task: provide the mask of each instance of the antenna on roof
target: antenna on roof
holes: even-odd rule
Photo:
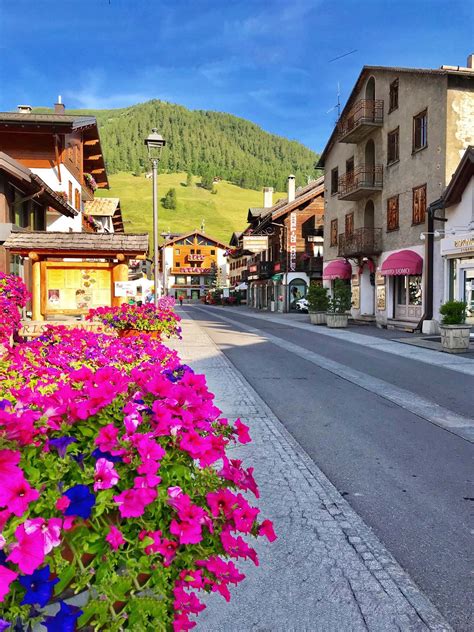
[[[341,108],[340,101],[340,84],[338,81],[337,86],[337,102],[333,107],[329,109],[326,113],[327,114],[337,109],[337,117],[336,122],[339,120]]]

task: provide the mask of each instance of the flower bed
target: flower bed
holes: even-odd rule
[[[101,333],[50,326],[40,338],[10,349],[8,360],[0,363],[0,523],[0,629],[24,630],[41,621],[49,631],[83,629],[159,631],[191,629],[195,624],[190,618],[205,608],[198,596],[200,591],[215,591],[230,599],[229,585],[245,579],[232,560],[248,557],[258,564],[257,555],[247,541],[250,536],[275,539],[271,522],[259,519],[259,510],[247,501],[248,492],[259,496],[251,468],[244,468],[241,461],[230,457],[228,450],[233,445],[250,441],[247,427],[238,420],[233,424],[222,418],[203,377],[181,363],[177,354],[147,335],[134,338],[132,342]],[[69,602],[69,598],[80,593],[85,603],[80,609]]]
[[[155,332],[159,333],[161,337],[165,336],[169,338],[173,336],[180,336],[181,330],[179,326],[180,317],[172,310],[170,302],[165,302],[161,299],[162,303],[157,308],[152,304],[135,305],[123,304],[119,307],[100,307],[89,311],[86,317],[87,320],[98,320],[108,327],[114,329],[118,332],[123,332],[129,330],[140,332]]]

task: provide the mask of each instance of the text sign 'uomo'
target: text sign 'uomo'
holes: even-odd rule
[[[268,236],[256,236],[251,235],[243,237],[243,249],[251,252],[258,253],[264,251],[268,249]]]

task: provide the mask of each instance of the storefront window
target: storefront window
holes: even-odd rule
[[[454,300],[455,296],[456,269],[456,259],[448,259],[448,272],[449,276],[448,281],[448,294],[449,300]]]
[[[289,287],[289,302],[290,310],[297,310],[297,301],[305,297],[307,290],[307,285],[303,279],[295,279],[290,282]]]
[[[408,304],[417,306],[422,304],[422,278],[419,274],[415,276],[408,276]]]
[[[466,322],[470,324],[474,323],[474,269],[466,269],[464,275],[464,294],[463,299],[467,304],[467,308],[466,312],[467,316]]]

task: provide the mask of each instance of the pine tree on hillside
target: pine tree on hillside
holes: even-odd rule
[[[192,173],[188,171],[186,175],[186,187],[192,187],[193,183],[193,178]]]
[[[163,208],[175,210],[177,206],[177,200],[176,189],[174,188],[170,188],[172,189],[169,189],[165,196],[162,200],[162,204]]]

